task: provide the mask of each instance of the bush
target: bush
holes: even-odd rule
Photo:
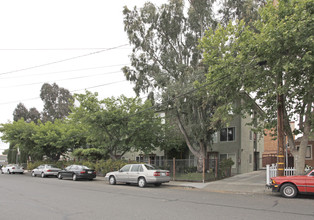
[[[61,169],[63,169],[68,166],[73,164],[77,164],[86,166],[96,171],[98,175],[103,176],[107,173],[112,171],[116,171],[118,170],[125,165],[129,163],[138,163],[134,161],[114,160],[110,159],[108,160],[101,160],[94,162],[89,161],[85,160],[79,161],[56,161],[58,162],[52,161],[43,161],[29,162],[27,166],[27,170],[31,170],[37,167],[42,164],[52,164]]]

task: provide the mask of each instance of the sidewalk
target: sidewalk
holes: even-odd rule
[[[211,182],[203,183],[172,181],[164,185],[168,185],[180,187],[187,187],[194,188],[209,192],[242,193],[248,194],[249,193],[271,193],[271,190],[267,189],[266,184],[266,170],[258,170],[260,171],[255,171],[248,173],[236,175],[232,177],[221,180]]]

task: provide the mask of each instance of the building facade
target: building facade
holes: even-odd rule
[[[231,170],[232,173],[235,174],[245,173],[260,169],[262,166],[262,162],[261,157],[264,150],[264,140],[263,136],[256,133],[251,129],[254,127],[247,125],[252,121],[251,117],[244,118],[240,116],[236,116],[229,126],[220,130],[213,139],[213,144],[211,148],[208,152],[208,159],[219,158],[220,162],[221,160],[231,158],[234,163]]]

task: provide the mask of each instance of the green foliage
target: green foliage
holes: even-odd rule
[[[24,121],[24,119],[20,119],[19,121],[11,123],[3,124],[1,125],[0,130],[3,134],[1,138],[4,142],[10,143],[10,149],[12,152],[9,157],[15,157],[14,154],[16,155],[16,151],[13,152],[14,149],[19,149],[20,153],[20,159],[24,160],[20,162],[25,162],[29,157],[33,160],[41,160],[44,155],[53,160],[57,161],[61,155],[78,147],[85,143],[85,139],[84,130],[79,128],[81,126],[75,126],[65,121],[61,121],[57,120],[53,123],[51,122],[35,124],[33,121],[29,123]]]
[[[75,149],[73,152],[73,156],[77,157],[80,161],[80,159],[85,160],[92,161],[94,162],[101,159],[105,158],[105,152],[103,150],[95,148],[86,148],[88,149],[78,148],[80,149]]]
[[[66,89],[59,87],[55,82],[51,85],[47,83],[43,84],[43,85],[41,89],[40,96],[42,100],[44,103],[43,115],[42,120],[44,122],[48,121],[52,121],[52,122],[57,119],[64,119],[70,113],[70,109],[73,104],[73,98],[69,91]]]
[[[312,118],[312,114],[306,113],[307,106],[311,106],[313,102],[313,25],[313,1],[309,0],[292,0],[290,1],[280,1],[278,8],[273,7],[271,0],[264,8],[261,9],[259,14],[261,18],[254,23],[255,30],[248,28],[243,21],[237,22],[234,26],[231,22],[225,27],[220,26],[216,31],[208,31],[202,40],[200,46],[205,51],[204,56],[204,61],[209,67],[207,77],[208,89],[218,96],[218,101],[223,104],[218,107],[218,111],[216,111],[215,118],[224,118],[230,108],[232,101],[241,97],[240,91],[244,91],[249,94],[253,95],[255,101],[257,101],[265,112],[266,120],[270,127],[275,127],[277,116],[277,109],[276,96],[279,94],[284,94],[285,100],[285,119],[289,125],[285,126],[287,134],[290,130],[289,121],[293,121],[295,115],[301,113],[301,118],[307,114],[307,117]],[[239,106],[241,111],[252,114],[252,103],[249,103],[245,106]],[[285,82],[281,85],[280,79]]]
[[[6,149],[1,153],[4,155],[8,155],[9,154],[9,150],[11,149]]]
[[[213,19],[212,6],[212,1],[203,0],[199,1],[191,1],[186,15],[184,1],[172,0],[158,8],[148,1],[141,9],[135,8],[131,10],[125,7],[123,12],[124,16],[125,31],[128,35],[129,40],[133,47],[133,52],[131,56],[131,67],[124,67],[123,70],[127,79],[134,83],[134,90],[138,95],[142,92],[149,93],[149,97],[156,103],[162,102],[161,107],[176,125],[182,136],[192,153],[198,157],[205,157],[206,146],[210,144],[211,136],[215,128],[209,126],[211,117],[215,108],[215,100],[211,98],[206,90],[199,90],[198,94],[191,91],[199,87],[196,82],[201,82],[205,80],[205,74],[207,67],[201,63],[201,50],[197,47],[199,39],[207,28],[215,27],[216,23]]]
[[[123,95],[117,98],[107,98],[102,100],[98,100],[97,95],[86,91],[86,94],[75,95],[80,104],[79,107],[73,108],[73,113],[69,116],[71,120],[78,124],[83,124],[88,130],[87,142],[93,148],[98,148],[101,153],[105,155],[109,155],[112,159],[116,159],[120,157],[126,152],[131,150],[140,150],[147,153],[159,146],[162,140],[163,126],[160,118],[156,117],[149,100],[144,103],[138,98],[128,98]]]
[[[25,121],[29,122],[34,121],[32,122],[37,123],[38,120],[40,120],[41,116],[39,112],[36,108],[30,108],[29,110],[25,107],[23,103],[19,103],[15,109],[13,113],[13,120],[16,121],[17,121],[23,118]]]
[[[231,158],[227,158],[229,159],[225,159],[221,161],[220,161],[218,173],[218,178],[223,178],[232,176],[231,175],[231,168],[234,164],[234,163]]]

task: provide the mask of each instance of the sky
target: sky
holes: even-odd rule
[[[13,122],[13,112],[19,103],[23,103],[27,109],[35,107],[38,111],[42,111],[43,103],[39,96],[41,87],[45,83],[57,83],[59,87],[67,89],[72,93],[84,93],[86,89],[92,92],[98,92],[100,99],[108,97],[124,95],[128,97],[135,97],[132,86],[125,78],[121,69],[124,66],[130,65],[129,55],[131,54],[131,48],[124,30],[122,9],[125,5],[131,10],[134,6],[141,7],[148,0],[116,0],[112,1],[102,0],[11,0],[9,1],[0,1],[0,110],[0,123]],[[168,1],[164,0],[149,0],[158,6]],[[0,141],[0,154],[8,145]]]

